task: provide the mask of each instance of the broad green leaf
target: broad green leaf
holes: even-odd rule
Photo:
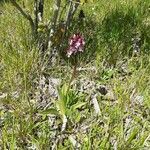
[[[58,90],[59,100],[63,100],[65,105],[66,105],[66,101],[67,93],[68,86],[65,84],[60,88],[58,88]]]
[[[57,107],[60,112],[60,115],[63,115],[61,116],[65,115],[66,111],[66,107],[65,103],[63,99],[60,99],[56,104]]]
[[[50,108],[39,112],[39,114],[44,115],[52,114],[57,115],[59,115],[59,113],[56,109],[52,108]]]
[[[67,101],[67,91],[68,87],[65,83],[61,88],[58,89],[59,99],[57,103],[56,104],[57,107],[60,112],[60,113],[62,116],[65,115],[66,111],[66,107],[67,103],[66,105]]]
[[[127,146],[131,144],[131,143],[136,137],[140,130],[139,128],[135,128],[132,132],[127,141],[126,146],[127,147],[129,147]]]
[[[73,111],[74,110],[80,108],[86,104],[86,102],[79,102],[75,104],[72,106]]]

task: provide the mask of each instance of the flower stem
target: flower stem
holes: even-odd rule
[[[69,82],[67,92],[69,91],[71,83],[76,76],[77,72],[77,64],[75,64],[73,70],[71,78]]]

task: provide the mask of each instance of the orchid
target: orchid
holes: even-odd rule
[[[67,57],[69,57],[73,54],[76,54],[78,52],[83,52],[84,47],[85,43],[83,36],[79,34],[74,34],[69,40],[69,47],[67,51]]]

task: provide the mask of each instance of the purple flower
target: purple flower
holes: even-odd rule
[[[83,52],[83,50],[85,43],[83,36],[82,36],[79,34],[74,34],[69,40],[69,47],[67,51],[67,55],[69,58],[72,54],[76,54],[78,52]]]

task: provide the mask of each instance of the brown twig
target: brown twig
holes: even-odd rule
[[[54,32],[55,34],[56,25],[58,18],[59,12],[60,10],[61,0],[55,0],[54,5],[54,12],[51,23],[49,30],[50,29],[48,37],[48,49],[50,49],[52,45],[51,41],[51,37],[52,39]]]
[[[16,7],[19,12],[29,21],[33,32],[35,31],[35,27],[34,22],[31,16],[22,8],[21,7],[15,0],[10,0],[10,2],[14,5],[12,6]]]
[[[37,32],[38,26],[38,20],[39,22],[38,17],[38,0],[34,0],[34,14],[35,18],[34,18],[35,32],[35,36],[37,36],[38,32],[37,34],[38,30]]]

